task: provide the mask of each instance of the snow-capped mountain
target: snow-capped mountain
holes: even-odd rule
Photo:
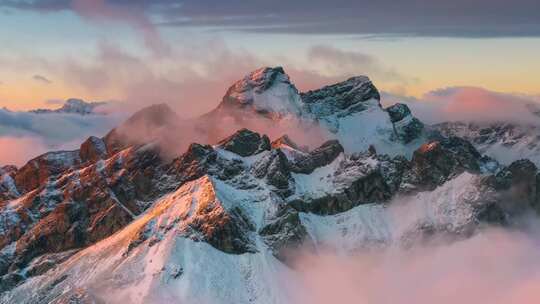
[[[76,151],[49,152],[20,167],[0,168],[0,303],[294,303],[292,293],[296,287],[295,270],[290,263],[298,249],[314,252],[329,248],[346,255],[368,248],[408,247],[441,233],[455,239],[466,238],[491,225],[513,226],[513,219],[528,211],[540,212],[540,176],[534,163],[524,159],[504,166],[483,155],[466,139],[427,132],[422,124],[403,103],[384,109],[380,106],[378,91],[367,77],[357,77],[310,92],[299,93],[281,68],[264,68],[250,74],[232,86],[217,109],[191,122],[205,136],[173,158],[166,151],[174,137],[182,136],[175,113],[165,105],[156,105],[142,110],[102,138],[91,137]],[[267,134],[250,130],[245,127],[263,128],[267,122],[281,133],[280,125],[327,130],[325,141],[316,147],[306,147],[295,142],[294,136]],[[127,137],[134,130],[141,132]]]
[[[540,125],[520,124],[513,122],[485,123],[445,122],[432,127],[445,136],[458,136],[466,139],[472,143],[480,152],[496,159],[503,164],[509,164],[514,161],[521,159],[529,159],[534,162],[537,166],[540,166]]]
[[[106,102],[85,102],[84,100],[71,98],[71,99],[66,100],[63,106],[57,109],[52,110],[48,109],[41,109],[31,110],[30,113],[43,114],[48,114],[52,113],[63,114],[75,114],[82,115],[97,114],[96,109],[107,104]]]
[[[282,131],[290,127],[292,120],[295,126],[301,125],[303,130],[318,130],[327,139],[337,139],[348,153],[366,151],[371,145],[378,151],[394,155],[410,155],[425,139],[422,123],[413,116],[406,105],[401,103],[384,110],[381,105],[379,92],[366,76],[353,77],[345,81],[316,90],[300,93],[281,67],[276,68],[263,68],[255,71],[233,85],[227,92],[218,108],[205,116],[207,122],[226,121],[230,125],[259,129],[261,124],[261,118],[266,118],[268,127],[264,131],[275,129]],[[223,129],[223,124],[216,122],[216,128]]]

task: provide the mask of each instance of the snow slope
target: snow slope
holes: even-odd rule
[[[62,303],[70,301],[78,303],[172,303],[291,303],[290,291],[295,277],[294,271],[273,256],[271,252],[256,233],[252,233],[255,246],[255,252],[240,254],[227,254],[204,242],[198,240],[198,234],[185,234],[199,209],[216,202],[227,211],[237,207],[244,209],[252,222],[259,226],[264,215],[254,210],[268,210],[274,203],[268,190],[239,190],[206,176],[197,180],[186,184],[176,191],[156,201],[153,207],[120,232],[80,252],[45,275],[30,278],[27,282],[1,297],[0,303]],[[344,254],[375,246],[400,246],[410,233],[427,224],[449,227],[459,230],[468,225],[474,217],[474,210],[469,207],[479,194],[475,182],[476,176],[464,173],[432,192],[420,193],[390,206],[373,204],[359,206],[343,213],[331,216],[320,216],[301,212],[300,219],[317,248],[332,248]]]

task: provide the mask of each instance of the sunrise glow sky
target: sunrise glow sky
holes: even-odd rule
[[[259,65],[283,65],[301,89],[314,87],[331,80],[357,74],[365,74],[371,77],[379,89],[395,94],[420,97],[427,92],[446,87],[464,86],[481,87],[494,91],[537,97],[540,93],[540,3],[536,0],[470,0],[442,1],[414,0],[392,1],[315,0],[285,1],[194,0],[184,1],[162,0],[0,0],[0,107],[18,110],[40,107],[57,107],[59,100],[76,97],[92,100],[149,100],[194,105],[198,99],[217,102],[231,82]]]

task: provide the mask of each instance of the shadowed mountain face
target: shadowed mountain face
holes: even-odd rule
[[[0,167],[0,303],[69,303],[106,302],[104,296],[136,303],[160,302],[163,294],[184,302],[205,300],[214,303],[282,303],[282,290],[267,280],[276,269],[288,269],[290,255],[297,247],[312,250],[332,245],[349,252],[360,248],[406,246],[440,233],[458,239],[468,238],[486,225],[511,226],[515,218],[527,212],[540,210],[540,180],[535,163],[523,160],[502,167],[494,159],[484,156],[466,139],[428,130],[403,103],[382,109],[378,91],[367,77],[357,77],[313,91],[300,94],[282,68],[264,68],[253,72],[233,85],[215,110],[196,119],[182,120],[167,105],[156,105],[143,109],[102,138],[90,137],[75,151],[50,152],[33,159],[21,168]],[[386,209],[397,198],[408,198],[410,205],[426,212],[404,218],[397,229]],[[320,136],[318,145],[309,147],[295,141],[295,135],[311,135],[314,129]]]

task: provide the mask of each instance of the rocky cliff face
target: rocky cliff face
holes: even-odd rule
[[[281,68],[265,68],[252,73],[229,89],[220,107],[201,119],[233,113],[255,116],[278,123],[288,115],[327,127],[332,137],[315,149],[300,147],[289,136],[271,137],[243,127],[209,143],[195,143],[172,159],[163,156],[160,143],[169,136],[164,130],[175,124],[178,118],[167,106],[159,105],[144,109],[103,138],[90,137],[77,151],[46,153],[20,168],[3,167],[0,173],[0,303],[101,302],[104,295],[139,303],[161,301],[158,295],[170,294],[174,300],[226,303],[280,303],[280,289],[267,280],[274,270],[288,267],[290,252],[300,248],[311,250],[331,246],[347,251],[374,246],[407,246],[439,232],[459,238],[471,236],[485,225],[513,225],[513,219],[529,211],[540,212],[540,177],[533,162],[522,160],[503,166],[483,155],[465,139],[438,134],[428,140],[422,125],[405,106],[400,104],[384,109],[380,106],[378,91],[366,77],[358,77],[314,91],[299,93]],[[399,229],[393,225],[388,209],[398,200],[420,211],[402,221]],[[129,130],[142,130],[137,138],[122,136]]]
[[[507,165],[519,159],[529,159],[537,165],[540,165],[540,145],[539,141],[540,137],[540,129],[539,125],[521,124],[514,122],[486,122],[482,123],[454,122],[446,122],[433,126],[432,128],[446,137],[451,136],[457,136],[465,139],[471,142],[480,152],[496,159],[500,162]]]
[[[406,105],[400,104],[384,110],[380,103],[380,94],[368,77],[362,76],[353,77],[342,82],[307,92],[299,92],[283,69],[278,67],[260,69],[251,73],[230,87],[217,109],[205,115],[202,124],[215,123],[217,130],[211,131],[224,137],[229,134],[220,134],[220,130],[231,125],[258,129],[262,124],[282,130],[286,130],[292,120],[306,129],[316,129],[326,134],[327,139],[337,139],[349,153],[365,151],[371,144],[381,152],[395,155],[412,153],[426,137],[423,124],[411,114]],[[398,111],[403,111],[400,118]],[[236,130],[229,130],[230,134]]]

